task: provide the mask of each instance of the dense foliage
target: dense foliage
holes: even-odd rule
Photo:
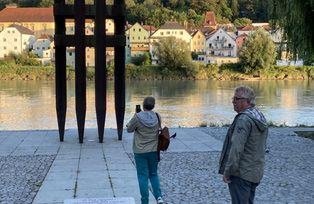
[[[187,23],[191,26],[200,26],[203,21],[204,13],[207,11],[214,11],[219,22],[224,23],[232,22],[236,19],[245,17],[258,22],[264,22],[268,20],[268,8],[267,10],[268,1],[260,0],[182,0],[125,0],[127,20],[132,24],[136,22],[142,22],[146,24],[150,24],[158,27],[163,24],[165,20],[175,20],[182,23]],[[43,7],[52,6],[54,1],[52,0],[0,0],[0,9],[4,8],[6,4],[14,3],[21,7]],[[94,0],[84,0],[88,4],[93,4]],[[112,4],[113,0],[106,0],[106,4]],[[66,0],[67,3],[73,4],[74,0]]]
[[[240,62],[242,66],[245,73],[252,73],[261,70],[265,69],[269,69],[274,63],[275,58],[276,54],[275,46],[268,33],[266,32],[262,29],[258,29],[257,31],[249,35],[245,42],[240,50],[239,55]]]
[[[193,75],[193,66],[191,54],[190,52],[188,43],[180,39],[178,39],[174,37],[167,37],[169,38],[164,38],[154,45],[155,47],[156,45],[156,50],[154,54],[158,59],[158,64],[163,68],[168,71],[180,74],[186,77],[190,75]]]
[[[272,18],[275,22],[275,26],[277,25],[284,29],[285,39],[287,42],[289,51],[293,53],[295,58],[298,57],[305,60],[306,64],[314,63],[314,37],[313,33],[314,23],[314,0],[271,0],[270,2],[272,3],[271,10]]]

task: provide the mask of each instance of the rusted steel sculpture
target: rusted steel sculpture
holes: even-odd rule
[[[79,142],[83,144],[86,109],[86,76],[85,47],[95,47],[95,103],[99,140],[99,142],[103,142],[104,131],[106,111],[106,56],[105,52],[107,47],[114,47],[115,53],[114,57],[115,67],[114,74],[115,96],[115,106],[118,135],[118,139],[122,141],[123,124],[125,108],[125,37],[124,33],[125,17],[125,5],[124,0],[114,0],[114,5],[106,5],[104,0],[94,0],[94,5],[85,5],[85,0],[75,0],[73,5],[65,4],[65,0],[54,0],[55,34],[55,43],[56,89],[56,108],[60,141],[64,140],[65,121],[67,105],[66,78],[66,47],[75,47],[75,92],[76,112],[79,138]],[[95,23],[95,30],[93,36],[85,36],[85,19],[92,19]],[[114,19],[115,27],[114,35],[106,36],[105,19]],[[67,36],[65,26],[66,19],[74,19],[75,23],[75,34]]]

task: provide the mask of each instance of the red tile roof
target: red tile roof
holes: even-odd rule
[[[157,30],[154,26],[148,25],[142,25],[145,30],[148,31],[149,31],[153,32]]]
[[[256,29],[254,26],[250,25],[245,25],[247,26],[240,27],[239,26],[238,31],[252,31]]]
[[[209,12],[206,12],[204,21],[203,26],[205,27],[216,26],[217,24],[215,17],[215,13],[211,11],[207,11]]]
[[[168,21],[159,28],[161,29],[185,29],[184,27],[177,22],[173,21]]]
[[[0,22],[54,22],[53,9],[52,7],[46,8],[37,8],[33,7],[21,8],[14,8],[8,7],[10,8],[4,8],[4,9],[0,11]]]
[[[23,26],[15,24],[13,24],[8,27],[12,28],[16,28],[20,33],[30,35],[34,35],[34,32],[31,30]]]

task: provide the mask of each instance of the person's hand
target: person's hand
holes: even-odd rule
[[[226,183],[231,183],[230,177],[228,176],[223,175],[223,181]]]

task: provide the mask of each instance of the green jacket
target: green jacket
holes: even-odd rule
[[[248,181],[255,183],[259,183],[263,176],[265,161],[265,153],[266,141],[268,134],[268,129],[265,117],[263,115],[257,108],[251,107],[242,112],[237,114],[232,124],[228,130],[224,143],[220,158],[219,167],[219,173],[228,176],[236,176]]]
[[[141,153],[156,152],[158,143],[157,134],[159,129],[159,125],[157,117],[155,112],[151,111],[142,111],[140,112],[135,114],[126,126],[127,126],[127,132],[134,132],[133,145],[133,152],[136,153]]]

